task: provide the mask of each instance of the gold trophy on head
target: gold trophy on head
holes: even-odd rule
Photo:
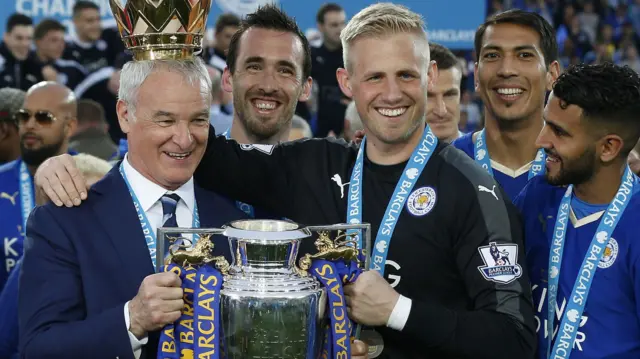
[[[110,6],[116,20],[120,35],[127,49],[131,51],[135,60],[189,59],[202,50],[207,20],[213,0],[110,0]]]

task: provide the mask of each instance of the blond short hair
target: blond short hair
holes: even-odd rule
[[[391,3],[378,3],[367,7],[356,14],[348,23],[342,31],[340,36],[343,49],[343,59],[346,67],[349,68],[348,61],[348,47],[357,39],[363,37],[373,37],[403,33],[412,33],[422,35],[427,41],[427,35],[425,29],[425,23],[423,17],[404,6]],[[428,45],[426,51],[428,57]]]
[[[85,178],[93,176],[100,178],[107,174],[111,170],[112,166],[106,161],[97,157],[85,153],[81,153],[72,157],[78,169]]]

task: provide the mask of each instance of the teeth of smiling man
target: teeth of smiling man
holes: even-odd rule
[[[388,117],[396,117],[401,115],[406,112],[407,108],[408,107],[404,107],[400,108],[391,109],[387,108],[378,108],[377,111],[381,114]]]
[[[183,159],[190,155],[191,152],[185,153],[176,153],[168,152],[167,154],[171,157],[177,159]]]
[[[256,107],[263,110],[268,110],[275,109],[276,105],[276,103],[274,102],[260,101],[256,101],[255,104]]]
[[[500,94],[505,95],[518,95],[524,92],[523,91],[522,89],[512,88],[500,88],[496,91]]]

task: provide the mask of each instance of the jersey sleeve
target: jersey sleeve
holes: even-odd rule
[[[222,136],[215,136],[214,128],[211,128],[206,152],[195,173],[194,177],[198,185],[227,197],[258,207],[275,215],[296,218],[295,214],[290,213],[295,207],[295,199],[309,194],[299,192],[317,189],[323,185],[318,179],[321,173],[329,171],[322,169],[323,164],[328,163],[326,158],[336,155],[344,159],[344,151],[350,151],[346,143],[339,143],[325,139],[310,139],[284,143],[277,145],[257,145],[239,144]]]
[[[434,302],[413,302],[410,315],[403,332],[407,331],[426,345],[436,347],[452,356],[495,359],[532,358],[535,351],[535,329],[533,307],[528,275],[524,258],[523,227],[516,209],[497,183],[477,165],[456,155],[454,163],[461,175],[457,176],[443,172],[441,186],[455,202],[448,225],[452,231],[451,246],[457,268],[472,304],[467,310],[453,310]]]

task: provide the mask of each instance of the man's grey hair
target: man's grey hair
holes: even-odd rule
[[[413,33],[425,38],[425,44],[427,41],[427,35],[425,29],[425,23],[422,16],[401,5],[390,3],[378,3],[369,6],[360,11],[352,18],[341,32],[340,36],[343,49],[343,58],[346,68],[350,70],[348,59],[349,46],[356,40],[363,37],[378,37],[402,33]],[[428,46],[426,46],[426,53],[428,57]]]
[[[314,137],[310,126],[306,120],[298,115],[294,115],[292,119],[292,129],[301,129],[303,133],[303,137],[310,138]]]
[[[207,68],[203,60],[199,56],[193,59],[185,60],[156,60],[134,61],[127,62],[122,69],[120,77],[120,84],[118,92],[118,98],[126,103],[131,114],[135,119],[135,113],[139,89],[147,78],[156,71],[161,69],[179,73],[193,86],[201,86],[206,91],[208,100],[211,98],[212,85]],[[168,82],[166,86],[172,86]]]

